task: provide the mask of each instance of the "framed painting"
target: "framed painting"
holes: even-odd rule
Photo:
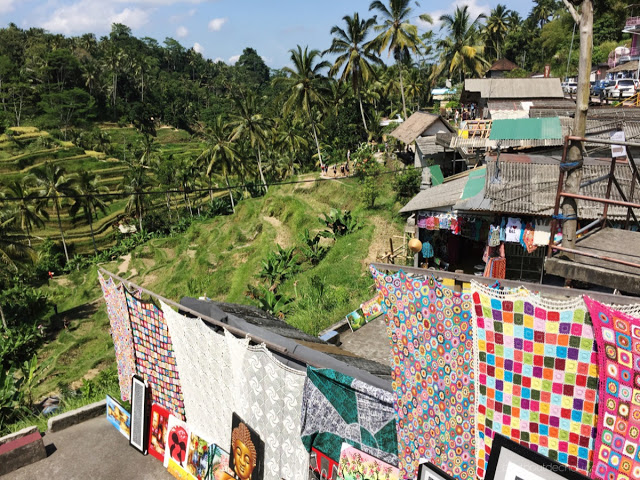
[[[577,472],[567,465],[562,464],[531,450],[504,436],[495,433],[486,473],[485,480],[586,480],[589,478]]]
[[[168,410],[157,404],[153,404],[151,408],[151,413],[149,425],[149,435],[148,433],[149,442],[148,449],[149,453],[161,461],[164,461],[165,449],[167,435],[169,415]]]
[[[131,415],[124,408],[123,406],[107,394],[106,399],[107,420],[124,436],[129,439],[130,435]]]
[[[340,460],[338,468],[338,479],[343,480],[359,480],[365,478],[374,478],[378,480],[400,480],[400,473],[398,468],[370,455],[355,447],[347,443],[343,443],[341,449]]]
[[[365,319],[367,323],[380,316],[386,313],[386,308],[382,294],[378,293],[374,298],[365,302],[361,305],[361,309],[364,315]]]
[[[148,442],[151,392],[149,386],[141,377],[136,375],[132,377],[131,390],[131,425],[129,441],[131,446],[146,456],[148,452]]]
[[[362,309],[358,309],[346,315],[346,319],[352,331],[356,331],[367,323]]]
[[[264,445],[259,435],[234,412],[232,416],[232,430],[229,463],[229,467],[239,480],[263,480]]]
[[[172,414],[170,414],[168,422],[167,435],[167,440],[165,446],[164,466],[170,471],[175,478],[190,478],[186,469],[187,461],[187,451],[189,442],[190,432],[189,428],[185,422],[183,422]]]
[[[455,479],[437,466],[425,460],[421,460],[418,467],[418,475],[417,480],[453,480]]]
[[[211,464],[212,468],[213,480],[236,480],[232,472],[229,467],[229,453],[220,447],[216,445],[215,447]]]

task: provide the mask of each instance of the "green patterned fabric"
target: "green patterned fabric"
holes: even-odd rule
[[[335,461],[339,462],[342,443],[346,442],[367,453],[393,465],[398,465],[396,425],[392,393],[382,390],[330,369],[318,369],[308,366],[303,399],[301,429],[302,442],[310,453],[313,447]]]

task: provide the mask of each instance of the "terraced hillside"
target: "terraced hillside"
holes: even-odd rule
[[[135,154],[143,137],[133,128],[118,128],[114,126],[104,125],[100,130],[110,138],[110,154],[80,148],[70,141],[61,141],[34,127],[15,127],[10,129],[8,133],[0,136],[0,182],[6,184],[14,180],[19,180],[48,162],[61,166],[69,173],[75,173],[86,170],[99,176],[99,184],[108,188],[111,192],[122,191],[121,184],[128,168],[122,160]],[[201,153],[202,145],[185,131],[168,128],[160,128],[155,143],[157,147],[157,155],[165,162],[179,162],[184,159],[193,159]],[[99,212],[93,226],[99,248],[113,244],[115,240],[115,223],[126,217],[125,212],[126,199],[115,197],[109,202],[106,214]],[[64,232],[72,250],[76,253],[85,253],[92,249],[89,226],[83,215],[73,219],[68,213],[68,209],[64,207],[61,217]],[[46,238],[56,241],[61,239],[53,207],[49,205],[47,209],[50,218],[43,229],[36,229],[33,233],[35,244]],[[151,209],[166,205],[164,196],[152,199]],[[203,194],[193,195],[189,198],[196,205],[207,196]]]

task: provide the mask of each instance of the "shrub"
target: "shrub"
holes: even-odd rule
[[[298,267],[295,254],[295,248],[291,247],[286,249],[277,244],[277,250],[268,254],[266,259],[262,263],[262,269],[260,273],[260,277],[267,280],[271,285],[270,290],[275,291],[278,285],[291,276],[297,271]]]
[[[329,238],[333,235],[325,230],[317,233],[312,237],[308,229],[305,230],[301,238],[303,245],[301,248],[301,252],[310,263],[315,266],[324,258],[329,249],[328,247],[320,245],[321,238]]]
[[[324,213],[319,219],[320,223],[324,224],[325,226],[329,228],[331,236],[335,238],[357,231],[361,226],[358,220],[352,217],[351,212],[346,210],[343,212],[337,209],[331,209],[328,215]]]
[[[255,287],[249,286],[249,296],[257,300],[261,309],[282,319],[289,310],[292,298],[277,293],[263,286]]]
[[[422,179],[422,170],[418,169],[406,169],[396,175],[393,181],[393,186],[396,196],[396,200],[401,201],[408,200],[414,197],[418,193],[420,192],[420,187]]]

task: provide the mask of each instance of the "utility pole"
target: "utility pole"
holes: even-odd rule
[[[578,83],[576,97],[576,110],[573,131],[574,136],[584,137],[586,133],[586,121],[590,97],[590,74],[592,62],[593,32],[593,0],[562,0],[579,28],[580,36],[580,50],[578,78]],[[569,193],[578,194],[583,174],[582,168],[583,164],[583,147],[582,142],[571,141],[565,160],[560,166],[566,173],[566,180],[563,190]],[[577,201],[572,198],[563,197],[562,203],[563,229],[562,247],[574,249],[576,241],[577,221]],[[580,5],[580,13],[575,9]],[[573,258],[572,254],[568,257]]]

